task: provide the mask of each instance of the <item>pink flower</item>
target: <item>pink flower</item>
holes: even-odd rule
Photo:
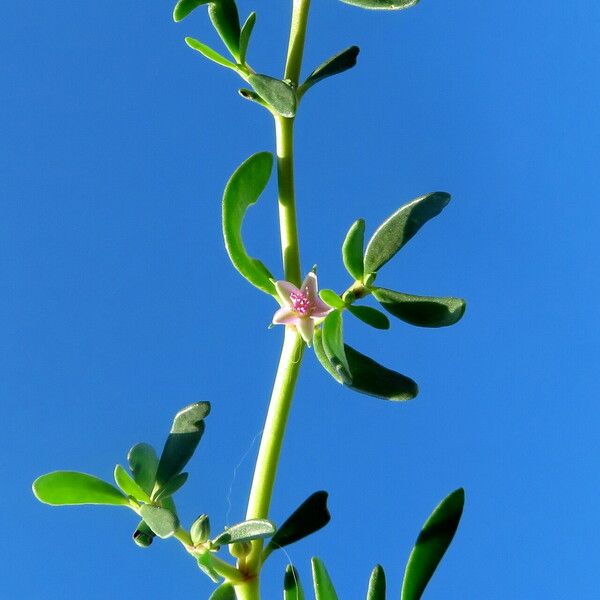
[[[277,281],[274,286],[283,304],[275,313],[272,320],[273,324],[278,324],[294,326],[307,344],[310,345],[313,337],[315,325],[319,323],[331,312],[332,308],[320,299],[318,292],[317,275],[311,271],[304,280],[300,289],[288,281]]]

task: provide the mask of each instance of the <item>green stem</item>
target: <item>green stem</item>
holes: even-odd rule
[[[300,74],[305,43],[308,17],[310,6],[310,0],[293,0],[293,5],[291,21],[291,25],[284,77],[290,80],[294,85],[298,85]]]
[[[294,327],[286,327],[285,336],[259,450],[249,497],[246,519],[268,518],[283,440],[303,353],[304,343]],[[295,201],[293,143],[294,119],[275,116],[278,182],[278,201],[282,255],[285,279],[299,286],[302,278]],[[290,34],[284,77],[297,86],[300,75],[305,41],[310,0],[293,0]],[[249,578],[235,587],[237,600],[260,600],[259,575],[261,568],[262,541],[255,541],[246,559],[245,570]]]
[[[258,577],[254,577],[234,587],[235,591],[237,600],[258,600],[260,597],[259,582]]]
[[[258,455],[246,515],[246,519],[268,518],[269,511],[279,459],[295,386],[300,368],[304,344],[302,339],[293,328],[286,327],[284,342],[274,384]],[[246,560],[247,568],[250,573],[256,572],[260,567],[260,556],[263,544],[258,541],[253,543],[251,551]]]
[[[285,279],[299,286],[302,278],[300,262],[299,247],[295,201],[294,171],[293,156],[293,135],[294,119],[275,116],[277,155],[278,199],[281,245]]]

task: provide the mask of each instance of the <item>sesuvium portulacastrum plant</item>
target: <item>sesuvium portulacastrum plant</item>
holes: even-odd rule
[[[282,80],[256,71],[246,60],[256,16],[252,11],[242,26],[235,0],[179,0],[174,11],[174,19],[179,22],[200,6],[207,5],[209,17],[231,58],[227,58],[196,39],[186,37],[187,44],[207,58],[239,75],[249,85],[239,90],[241,96],[267,109],[273,115],[276,133],[278,204],[284,275],[278,281],[262,261],[248,255],[241,233],[246,210],[257,201],[270,179],[274,161],[271,152],[257,152],[240,165],[226,185],[222,205],[224,243],[231,260],[241,275],[262,292],[271,295],[278,305],[271,322],[285,327],[284,340],[253,477],[245,520],[214,533],[207,515],[202,514],[187,529],[182,525],[173,497],[189,479],[184,469],[202,438],[211,405],[202,401],[186,407],[176,415],[160,457],[151,445],[142,442],[132,447],[127,457],[129,470],[118,464],[114,471],[115,486],[93,476],[77,472],[59,471],[40,476],[32,486],[37,499],[50,505],[97,504],[124,506],[139,515],[132,539],[141,547],[149,547],[155,538],[176,538],[202,569],[218,586],[210,598],[214,600],[258,600],[261,568],[270,554],[315,532],[328,524],[327,493],[319,490],[298,507],[278,528],[269,518],[269,509],[288,415],[305,347],[312,348],[319,362],[335,381],[358,392],[393,401],[407,401],[418,395],[417,385],[412,379],[381,365],[344,342],[343,321],[347,314],[378,330],[391,327],[387,313],[412,325],[423,327],[444,327],[456,323],[464,314],[465,302],[460,298],[417,296],[376,285],[379,272],[427,221],[440,214],[451,199],[446,192],[433,192],[406,203],[379,226],[365,245],[365,223],[361,218],[352,224],[342,245],[342,260],[353,281],[342,294],[325,288],[319,292],[315,269],[303,276],[300,261],[294,186],[293,153],[294,118],[304,96],[314,84],[354,67],[360,49],[353,45],[323,62],[302,82],[300,76],[310,0],[294,0],[285,70]],[[443,499],[424,524],[408,560],[402,585],[402,600],[417,600],[421,595],[457,530],[464,503],[464,492],[460,488]],[[338,597],[322,560],[312,559],[312,575],[316,600],[334,600]],[[403,9],[416,5],[419,0],[342,0],[348,4],[367,9]],[[300,600],[305,597],[297,570],[289,565],[284,576],[284,600]],[[387,596],[383,567],[375,566],[368,584],[367,600],[382,600]],[[385,312],[359,303],[371,295]],[[226,560],[219,552],[225,545],[235,560]]]

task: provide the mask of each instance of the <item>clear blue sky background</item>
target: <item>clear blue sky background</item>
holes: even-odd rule
[[[333,521],[325,530],[289,550],[308,587],[310,555],[325,559],[342,600],[363,599],[370,568],[378,561],[387,568],[391,598],[398,598],[403,566],[422,521],[443,495],[463,485],[468,502],[457,537],[425,596],[433,600],[598,598],[598,404],[598,307],[600,98],[600,9],[597,2],[500,2],[423,0],[416,8],[396,13],[368,13],[332,0],[314,0],[304,72],[347,45],[362,47],[357,68],[312,88],[298,116],[297,174],[304,269],[318,262],[321,285],[341,290],[348,284],[338,249],[352,220],[365,216],[370,231],[400,204],[431,190],[448,190],[455,200],[381,273],[381,284],[415,293],[462,295],[470,301],[465,320],[451,329],[421,330],[397,322],[384,334],[348,320],[347,336],[354,346],[418,380],[420,398],[400,406],[359,395],[334,384],[310,354],[304,365],[283,454],[272,514],[278,522],[315,489],[329,489]],[[186,522],[207,511],[216,526],[241,520],[282,331],[266,329],[275,305],[240,278],[227,261],[220,234],[220,195],[229,175],[251,152],[274,149],[269,115],[237,96],[238,79],[184,46],[185,34],[217,45],[204,10],[178,26],[171,21],[171,2],[68,2],[5,2],[0,23],[0,199],[0,398],[2,403],[3,541],[3,597],[20,599],[207,598],[213,587],[172,539],[142,551],[130,542],[134,516],[119,508],[52,508],[35,502],[29,487],[36,475],[59,468],[79,469],[108,478],[134,441],[161,445],[176,409],[202,398],[214,403],[207,431],[178,504]],[[264,73],[281,74],[290,8],[287,2],[241,1],[241,13],[259,12],[249,60]],[[273,184],[247,221],[247,245],[280,275]],[[285,557],[281,553],[266,568],[266,599],[279,598]]]

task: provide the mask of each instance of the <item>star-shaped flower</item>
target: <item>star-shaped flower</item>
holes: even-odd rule
[[[321,322],[333,309],[319,298],[318,292],[317,275],[311,271],[304,280],[300,289],[288,281],[276,281],[275,286],[276,290],[284,305],[274,313],[272,324],[278,324],[295,326],[299,333],[309,346],[313,337],[315,325]]]

